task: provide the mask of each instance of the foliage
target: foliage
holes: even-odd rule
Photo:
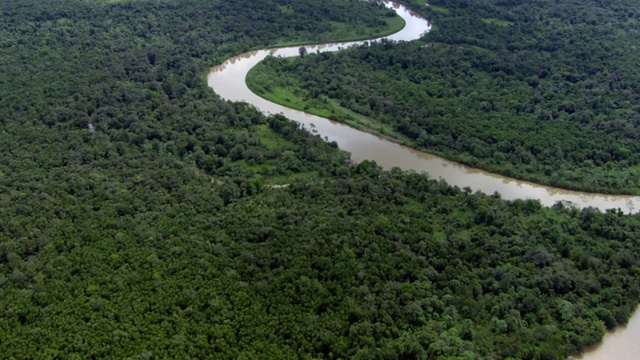
[[[639,193],[640,158],[639,135],[640,64],[629,50],[640,46],[640,32],[637,7],[625,1],[613,1],[602,4],[597,1],[478,1],[455,0],[433,3],[449,10],[445,13],[432,6],[419,6],[418,10],[434,21],[434,29],[419,42],[394,44],[387,42],[366,45],[337,54],[311,56],[291,62],[269,60],[251,74],[271,81],[261,83],[265,90],[261,95],[269,98],[281,89],[296,90],[292,100],[313,111],[320,108],[337,114],[349,109],[371,120],[359,122],[371,130],[393,136],[409,145],[478,167],[510,176],[567,188],[610,193]],[[349,122],[353,118],[336,116],[341,120]]]
[[[496,196],[469,193],[423,175],[394,170],[386,172],[370,162],[347,166],[342,151],[279,115],[267,118],[247,104],[223,102],[207,88],[202,75],[208,62],[289,36],[289,28],[273,25],[282,5],[295,10],[288,15],[302,14],[305,6],[320,14],[326,6],[342,10],[338,2],[206,1],[56,1],[2,2],[0,57],[9,65],[0,68],[0,296],[0,352],[4,358],[145,358],[453,358],[563,358],[600,338],[605,328],[627,320],[638,299],[639,217],[589,209],[542,208],[535,200],[507,202]],[[353,1],[343,16],[367,16],[386,9]]]

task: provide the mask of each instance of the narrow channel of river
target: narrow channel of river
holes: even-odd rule
[[[468,187],[475,191],[481,191],[488,194],[499,193],[503,199],[538,199],[543,205],[550,206],[560,201],[568,201],[580,207],[592,206],[603,211],[612,208],[619,208],[626,212],[640,212],[640,196],[617,196],[586,193],[556,188],[519,180],[495,174],[467,166],[403,146],[380,137],[354,129],[346,125],[279,105],[263,99],[250,91],[245,82],[246,76],[250,69],[269,55],[287,57],[299,55],[299,46],[292,47],[260,50],[245,53],[229,59],[223,63],[212,68],[208,76],[208,85],[223,99],[250,103],[263,112],[269,114],[281,113],[288,118],[296,121],[329,141],[336,141],[340,148],[350,152],[353,161],[373,160],[386,169],[396,166],[402,169],[428,173],[432,178],[444,180],[461,188]],[[392,6],[405,21],[407,25],[402,30],[384,38],[395,41],[410,41],[418,38],[430,29],[429,22],[401,5],[387,3]],[[631,341],[626,348],[622,349],[616,346],[618,351],[622,351],[632,357],[602,357],[599,348],[584,355],[583,360],[622,359],[640,359],[640,348]],[[309,53],[329,51],[336,51],[349,46],[362,44],[367,41],[357,41],[305,46]],[[640,333],[640,327],[628,326],[627,331],[623,328],[609,334],[602,348],[606,348],[613,339]],[[636,312],[629,324],[640,324],[640,312]]]

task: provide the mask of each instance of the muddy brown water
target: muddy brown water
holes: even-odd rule
[[[299,56],[299,46],[282,48],[258,50],[238,55],[211,69],[208,75],[208,85],[223,99],[250,103],[266,114],[282,114],[329,141],[336,141],[340,148],[350,152],[352,161],[373,160],[386,169],[397,167],[402,169],[428,173],[432,178],[441,179],[461,188],[468,187],[475,191],[480,191],[488,194],[499,193],[503,199],[536,199],[546,206],[550,206],[560,201],[568,202],[575,206],[584,207],[590,206],[604,211],[612,208],[634,213],[640,211],[640,196],[621,196],[587,193],[557,188],[514,179],[467,166],[433,155],[403,146],[378,136],[354,129],[346,125],[279,105],[263,99],[250,91],[245,82],[246,75],[251,68],[269,55],[286,57]],[[640,315],[637,311],[626,327],[620,327],[607,334],[603,342],[588,349],[583,356],[574,358],[583,360],[628,359],[640,359],[640,342],[635,339],[640,332]],[[387,5],[392,6],[405,21],[407,25],[402,30],[384,38],[395,41],[410,41],[418,38],[430,29],[430,23],[401,5],[389,3]],[[320,51],[336,51],[349,46],[362,44],[368,41],[351,42],[314,45],[305,45],[309,53]]]

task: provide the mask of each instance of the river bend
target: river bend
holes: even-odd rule
[[[310,129],[329,141],[336,141],[340,148],[350,152],[353,161],[373,160],[386,169],[396,166],[402,169],[428,173],[432,178],[441,178],[453,185],[491,194],[497,192],[505,199],[538,199],[543,205],[550,206],[560,201],[567,201],[581,207],[592,206],[603,211],[612,208],[619,208],[626,212],[634,213],[640,211],[640,196],[617,196],[587,193],[556,188],[519,180],[495,174],[467,166],[403,146],[378,136],[354,129],[346,125],[279,105],[263,99],[250,91],[245,82],[246,76],[250,69],[269,55],[287,57],[299,55],[299,46],[290,47],[259,50],[238,55],[211,69],[208,75],[208,85],[224,99],[234,101],[243,101],[251,104],[266,114],[275,114],[280,113]],[[620,359],[640,359],[640,349],[634,335],[640,331],[640,312],[636,312],[627,328],[620,328],[606,335],[602,345],[596,345],[587,351],[580,359],[589,360]],[[403,6],[387,2],[387,6],[392,6],[407,24],[402,30],[384,38],[395,41],[408,41],[417,39],[430,29],[430,23]],[[356,41],[305,46],[309,52],[337,51],[345,47],[362,44],[367,41]]]
[[[567,201],[581,207],[590,206],[603,210],[619,208],[625,212],[640,212],[640,198],[636,196],[618,196],[587,193],[562,189],[519,180],[495,174],[467,166],[403,146],[378,136],[357,130],[345,125],[276,104],[262,98],[250,91],[244,80],[249,70],[268,55],[285,57],[298,56],[299,46],[290,47],[259,50],[245,53],[229,59],[220,65],[213,67],[208,75],[208,85],[224,99],[234,101],[243,101],[253,105],[263,112],[269,114],[281,113],[290,119],[297,121],[308,129],[312,128],[321,136],[329,141],[336,141],[340,148],[350,152],[353,161],[373,160],[386,169],[396,166],[402,169],[428,173],[432,178],[442,178],[450,184],[462,188],[466,187],[489,194],[498,193],[505,199],[538,199],[543,205],[550,206],[560,201]],[[390,4],[406,22],[406,26],[401,31],[384,38],[395,41],[407,41],[416,39],[431,28],[429,22],[404,7]],[[362,44],[367,41],[357,41],[305,46],[309,52],[324,51],[335,51],[348,46]]]

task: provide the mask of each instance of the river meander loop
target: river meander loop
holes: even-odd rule
[[[313,128],[320,136],[330,141],[336,141],[340,148],[350,152],[352,161],[373,160],[379,165],[387,169],[394,167],[419,172],[425,172],[435,179],[443,179],[450,184],[462,188],[469,187],[473,191],[480,191],[488,194],[499,193],[503,199],[536,199],[546,206],[550,206],[562,201],[581,207],[591,206],[604,211],[608,209],[620,209],[626,213],[634,213],[640,211],[640,197],[595,194],[562,189],[519,180],[499,175],[467,166],[436,156],[403,146],[378,136],[354,129],[344,124],[288,108],[268,101],[253,93],[246,85],[245,78],[250,69],[269,55],[286,57],[299,56],[299,46],[265,49],[245,53],[229,59],[223,63],[212,68],[208,75],[208,85],[224,99],[234,101],[243,101],[251,104],[266,114],[275,114],[280,113],[309,129]],[[402,5],[386,2],[387,6],[392,7],[406,21],[406,25],[401,31],[383,38],[392,41],[409,41],[417,39],[430,29],[430,23]],[[357,41],[314,45],[305,45],[309,53],[315,52],[336,51],[349,46],[362,44],[367,41]],[[368,41],[379,41],[379,38]]]

